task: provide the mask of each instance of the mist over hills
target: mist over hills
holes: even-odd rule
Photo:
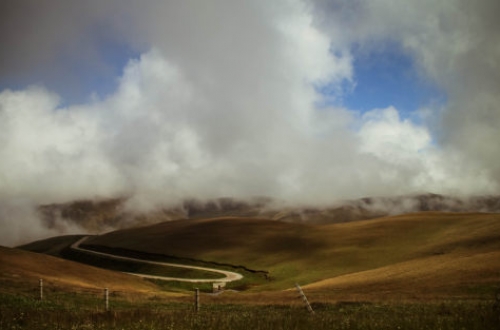
[[[126,205],[127,200],[123,198],[100,200],[75,201],[70,203],[42,205],[37,208],[44,226],[56,233],[64,233],[66,227],[84,232],[97,234],[117,229],[129,228],[167,221],[183,219],[193,219],[223,217],[258,217],[289,222],[305,222],[313,224],[326,224],[371,219],[385,216],[426,211],[457,212],[488,212],[495,213],[500,212],[500,196],[487,196],[463,198],[446,196],[435,194],[423,194],[394,197],[375,197],[337,202],[325,207],[293,206],[265,197],[243,200],[228,198],[221,198],[204,201],[194,199],[186,200],[177,206],[161,208],[152,211],[140,213],[128,209]]]
[[[500,194],[500,152],[495,143],[500,137],[498,48],[500,32],[498,0],[485,0],[478,4],[460,0],[446,2],[377,0],[343,1],[300,0],[215,2],[206,8],[197,1],[148,1],[140,2],[109,0],[77,2],[16,0],[0,2],[0,14],[4,29],[0,31],[0,199],[0,244],[10,246],[60,234],[94,233],[168,220],[220,215],[259,216],[287,221],[329,222],[354,220],[423,209],[491,210],[492,205],[485,207],[453,198],[357,199],[366,196],[396,196],[429,192],[467,196]],[[269,196],[273,201],[249,201],[251,196]]]
[[[81,233],[86,231],[102,234],[89,237],[82,248],[115,255],[136,258],[200,264],[211,267],[226,267],[244,272],[250,277],[243,282],[234,284],[237,290],[263,291],[279,291],[292,287],[294,283],[302,283],[315,294],[324,296],[326,291],[337,299],[341,296],[350,299],[355,296],[363,299],[432,297],[481,297],[489,295],[497,289],[500,272],[499,253],[500,200],[498,196],[462,198],[431,194],[395,197],[375,197],[346,201],[323,207],[291,206],[269,198],[246,200],[223,198],[205,201],[187,200],[176,207],[163,208],[150,213],[135,213],[128,209],[126,199],[86,201],[40,206],[38,211],[48,229],[67,226],[79,228]],[[49,254],[81,262],[92,262],[79,255],[68,254],[68,246],[78,237],[69,235],[34,242],[18,247],[30,251]]]

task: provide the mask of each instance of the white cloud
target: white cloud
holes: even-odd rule
[[[57,109],[58,99],[55,95],[37,87],[33,87],[23,91],[3,91],[0,95],[0,129],[2,133],[0,153],[0,161],[1,183],[0,196],[18,196],[31,198],[43,204],[53,200],[66,201],[86,195],[93,189],[91,196],[104,196],[115,193],[118,181],[112,167],[102,161],[103,156],[99,147],[102,134],[93,117],[79,110]],[[103,182],[100,177],[108,178]]]
[[[478,194],[493,194],[499,190],[498,184],[492,181],[489,173],[464,157],[462,153],[439,148],[432,139],[429,130],[424,126],[416,124],[407,119],[401,119],[397,110],[393,107],[373,110],[362,116],[358,134],[360,138],[360,150],[375,157],[380,162],[385,164],[385,168],[381,168],[382,177],[386,184],[394,185],[396,192],[437,192],[457,195]]]
[[[497,80],[492,72],[484,93],[468,94],[460,82],[453,79],[453,72],[464,74],[472,70],[465,59],[471,52],[469,35],[458,45],[440,45],[449,36],[455,38],[454,26],[465,31],[469,26],[448,16],[458,9],[454,2],[437,5],[410,1],[404,4],[387,0],[371,2],[357,1],[341,9],[351,13],[351,19],[336,19],[336,6],[329,22],[321,19],[318,13],[300,1],[285,1],[273,4],[257,1],[240,2],[216,1],[209,6],[201,6],[198,1],[129,3],[117,11],[130,18],[126,27],[110,17],[109,22],[121,39],[152,47],[125,67],[116,91],[104,99],[58,109],[58,96],[40,87],[0,92],[0,197],[5,205],[32,205],[93,197],[132,196],[129,207],[146,209],[188,198],[270,196],[296,203],[324,204],[339,199],[409,193],[418,191],[483,193],[498,191],[498,185],[490,178],[497,173],[495,143],[483,143],[496,141],[497,96],[491,92]],[[458,110],[448,110],[442,138],[435,138],[437,125],[418,124],[400,117],[396,108],[376,109],[362,116],[342,107],[317,109],[318,94],[314,85],[330,83],[337,96],[342,94],[342,83],[353,81],[352,59],[348,49],[354,43],[373,44],[388,39],[396,39],[414,54],[424,72],[450,91],[450,107],[456,106]],[[8,242],[10,223],[24,222],[23,217],[10,217],[1,213],[4,242]],[[494,65],[495,49],[488,47],[485,69]],[[475,107],[486,119],[472,120],[474,116],[464,110]],[[464,118],[470,119],[474,124],[465,124]],[[458,151],[464,144],[466,153]],[[479,156],[470,161],[469,154]],[[468,138],[479,134],[482,139]],[[18,204],[19,199],[30,201]]]
[[[426,0],[420,1],[400,1],[394,0],[326,1],[318,0],[312,2],[316,5],[317,24],[331,35],[337,36],[339,30],[345,31],[347,44],[359,44],[367,48],[376,47],[381,43],[388,41],[400,43],[413,57],[423,79],[427,79],[438,85],[447,96],[447,104],[433,109],[434,115],[429,117],[435,121],[429,123],[436,142],[444,153],[449,153],[448,159],[454,159],[460,154],[463,171],[467,173],[481,173],[490,178],[488,186],[496,185],[500,178],[500,152],[493,142],[500,138],[498,127],[500,123],[500,69],[498,65],[500,61],[500,24],[496,14],[500,11],[500,2],[493,0],[474,2],[463,0],[437,1]],[[468,192],[467,186],[462,187]],[[484,190],[490,192],[490,188]]]
[[[362,126],[359,133],[361,139],[360,150],[372,154],[381,159],[396,166],[410,164],[422,156],[431,145],[431,138],[430,134],[426,128],[421,126],[416,125],[407,119],[401,120],[398,111],[393,106],[385,109],[378,109],[365,113],[362,117]]]

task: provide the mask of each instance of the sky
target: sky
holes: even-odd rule
[[[499,194],[500,169],[498,141],[500,136],[500,22],[495,18],[500,9],[499,1],[433,0],[339,0],[215,1],[105,0],[74,1],[60,0],[3,0],[0,5],[0,203],[0,244],[14,244],[20,237],[49,235],[35,212],[37,205],[77,200],[128,197],[127,209],[142,212],[173,205],[186,198],[210,199],[220,197],[248,198],[265,195],[292,205],[328,205],[336,201],[371,196],[387,196],[428,192],[462,196]]]

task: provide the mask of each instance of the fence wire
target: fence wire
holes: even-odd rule
[[[164,292],[157,291],[145,292],[115,290],[111,285],[107,288],[102,287],[77,287],[79,286],[58,285],[50,281],[44,281],[41,288],[39,282],[34,281],[32,286],[16,291],[11,303],[4,301],[2,308],[16,307],[16,299],[25,302],[32,303],[34,307],[39,306],[39,307],[59,309],[64,310],[82,310],[97,311],[116,310],[135,308],[143,308],[153,310],[192,310],[194,305],[193,300],[187,295],[181,296],[177,296]],[[108,291],[107,297],[108,303],[106,307],[106,288]]]

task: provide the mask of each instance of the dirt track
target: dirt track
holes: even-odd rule
[[[196,283],[226,282],[225,283],[239,280],[243,278],[243,275],[233,272],[210,268],[186,265],[153,261],[139,259],[114,255],[106,253],[98,252],[81,248],[80,246],[88,237],[87,235],[71,245],[71,249],[77,250],[86,253],[98,255],[113,259],[130,261],[172,267],[184,268],[218,273],[225,276],[218,279],[192,279],[168,277],[153,275],[133,273],[127,273],[129,274],[142,277],[170,281],[176,281]]]

